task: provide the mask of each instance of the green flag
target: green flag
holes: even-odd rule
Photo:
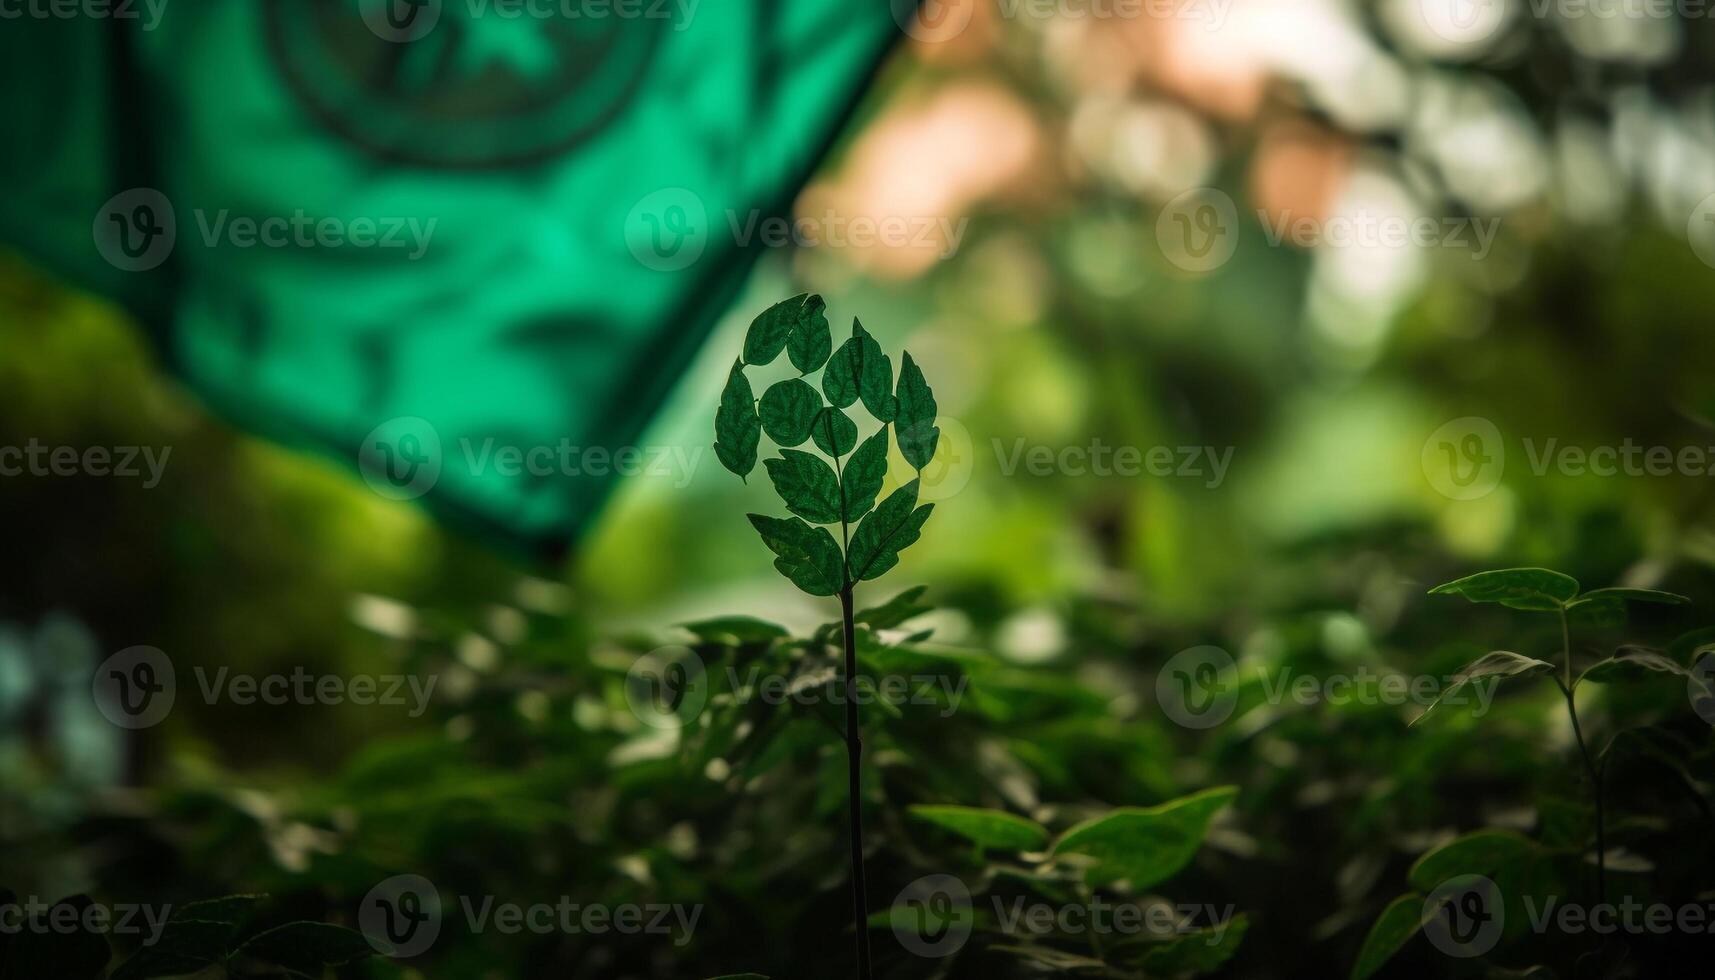
[[[69,280],[120,299],[150,327],[165,361],[220,413],[263,434],[351,461],[381,494],[419,499],[444,515],[545,555],[561,551],[616,477],[650,464],[634,441],[756,256],[732,230],[784,211],[898,32],[896,4],[827,0],[257,0],[171,5],[130,0],[65,6],[77,16],[14,19],[0,26],[0,63],[9,151],[1,163],[0,236]]]

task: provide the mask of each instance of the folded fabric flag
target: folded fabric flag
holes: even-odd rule
[[[126,0],[53,6],[0,25],[0,71],[8,152],[0,161],[0,239],[78,285],[118,298],[148,326],[166,362],[220,413],[262,434],[355,463],[378,493],[421,500],[441,514],[546,557],[560,554],[599,503],[652,414],[747,272],[758,245],[731,230],[785,211],[896,36],[895,4],[821,0],[251,0],[190,4]]]

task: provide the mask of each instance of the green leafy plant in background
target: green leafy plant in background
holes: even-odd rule
[[[1666,651],[1624,644],[1611,656],[1577,670],[1571,637],[1573,622],[1612,626],[1625,621],[1628,602],[1683,606],[1691,600],[1672,592],[1633,588],[1602,588],[1585,592],[1573,577],[1545,568],[1511,568],[1477,573],[1433,588],[1429,594],[1461,596],[1474,603],[1493,603],[1512,609],[1556,615],[1561,647],[1559,664],[1506,650],[1494,650],[1465,665],[1413,725],[1426,719],[1437,705],[1464,687],[1479,682],[1547,675],[1559,688],[1592,798],[1596,881],[1591,890],[1598,905],[1606,905],[1609,870],[1608,817],[1604,788],[1608,760],[1618,749],[1636,740],[1658,753],[1671,769],[1680,770],[1688,794],[1708,813],[1707,804],[1674,757],[1670,734],[1654,729],[1631,729],[1615,733],[1600,752],[1593,752],[1577,709],[1576,692],[1586,682],[1602,684],[1649,674],[1676,676],[1689,686],[1694,704],[1710,696],[1693,665],[1707,629],[1688,634]],[[1407,875],[1414,890],[1391,901],[1374,922],[1351,972],[1352,980],[1364,980],[1379,970],[1435,913],[1425,898],[1441,884],[1468,875],[1494,876],[1500,900],[1512,909],[1502,915],[1518,921],[1518,899],[1527,894],[1553,894],[1568,877],[1563,868],[1568,857],[1575,866],[1588,851],[1589,841],[1577,829],[1553,828],[1553,840],[1538,841],[1512,831],[1488,829],[1463,835],[1422,855]],[[1546,966],[1528,971],[1552,976]],[[1567,815],[1566,823],[1577,824],[1576,815]]]
[[[850,338],[834,351],[822,297],[802,293],[766,309],[750,325],[740,358],[734,363],[715,418],[716,454],[725,467],[744,479],[754,469],[762,433],[780,448],[780,455],[764,461],[770,480],[792,516],[747,515],[777,559],[774,566],[802,591],[815,596],[838,596],[842,608],[844,667],[848,693],[858,673],[853,591],[857,583],[880,577],[896,565],[901,551],[917,540],[934,505],[917,505],[921,471],[933,456],[939,436],[934,395],[909,353],[904,353],[896,385],[890,359],[855,318]],[[862,745],[857,700],[847,696],[844,734],[848,752],[851,867],[859,975],[872,976],[865,922],[868,907],[863,867],[861,793]],[[756,401],[744,368],[772,364],[783,351],[801,376],[774,383]],[[876,504],[887,475],[890,427],[901,454],[920,475]],[[881,427],[858,444],[858,426],[846,412],[859,402]],[[803,378],[821,370],[821,392]],[[826,458],[795,448],[811,441]],[[841,528],[837,543],[827,526]]]
[[[0,980],[138,980],[190,976],[218,980],[254,977],[290,977],[320,980],[329,969],[369,958],[375,951],[361,932],[317,921],[295,921],[269,928],[256,926],[257,910],[266,896],[238,895],[189,903],[170,909],[158,935],[108,969],[114,955],[102,928],[92,927],[93,900],[83,895],[66,898],[34,914],[18,916],[0,936]],[[12,892],[0,887],[0,909],[21,908]]]

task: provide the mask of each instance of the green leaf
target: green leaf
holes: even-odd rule
[[[843,475],[845,499],[845,520],[855,523],[872,508],[885,480],[888,468],[888,429],[884,427],[866,439],[846,463]]]
[[[868,625],[874,629],[890,629],[931,610],[930,606],[917,604],[928,587],[920,585],[905,590],[883,604],[860,611],[854,617],[855,623]]]
[[[1421,928],[1423,921],[1425,896],[1414,892],[1397,897],[1384,910],[1371,927],[1350,974],[1350,980],[1367,980],[1406,944]]]
[[[789,379],[777,383],[769,388],[761,399],[760,414],[762,428],[775,443],[784,447],[798,446],[807,439],[822,407],[821,396],[806,382],[800,379]]]
[[[1449,879],[1463,875],[1482,875],[1492,878],[1504,871],[1521,866],[1537,854],[1539,847],[1536,843],[1518,834],[1506,831],[1484,830],[1465,835],[1431,851],[1418,860],[1409,871],[1408,879],[1413,888],[1428,894]]]
[[[916,470],[921,471],[933,457],[940,430],[934,425],[937,415],[937,403],[920,370],[909,353],[904,353],[902,361],[897,392],[897,411],[894,422],[901,454]]]
[[[1579,586],[1576,580],[1564,574],[1543,568],[1515,568],[1482,572],[1435,587],[1429,595],[1461,595],[1473,602],[1495,602],[1514,609],[1538,611],[1553,611],[1562,608],[1577,595]]]
[[[770,307],[753,320],[747,333],[743,349],[743,362],[753,365],[767,365],[777,357],[800,322],[806,318],[821,318],[823,306],[822,297],[800,294]],[[822,318],[824,329],[827,322]]]
[[[853,582],[875,579],[897,564],[899,553],[918,539],[920,530],[933,508],[932,504],[914,509],[919,483],[915,479],[893,493],[862,520],[850,543],[848,561]]]
[[[776,639],[783,639],[790,635],[784,627],[749,616],[735,615],[701,620],[680,625],[706,643],[739,645],[770,642]]]
[[[1691,600],[1687,597],[1678,594],[1655,590],[1613,587],[1593,590],[1578,596],[1570,605],[1577,606],[1585,603],[1613,599],[1627,601],[1671,605],[1689,604]]]
[[[781,457],[766,459],[765,464],[775,489],[791,512],[812,523],[827,524],[840,522],[840,488],[835,472],[823,459],[806,452],[788,449],[782,451]]]
[[[874,339],[854,317],[852,336],[832,355],[823,374],[822,385],[830,403],[844,409],[861,398],[865,407],[874,418],[885,423],[894,419],[893,383],[891,362]]]
[[[1690,677],[1692,672],[1661,651],[1640,647],[1623,647],[1612,657],[1592,665],[1581,674],[1576,683],[1580,684],[1586,681],[1603,684],[1631,677],[1646,676],[1651,672]]]
[[[829,406],[821,409],[812,428],[812,437],[817,447],[831,457],[840,457],[850,452],[857,440],[857,428],[854,422],[837,408]]]
[[[1048,841],[1048,831],[1036,822],[1005,811],[956,805],[913,805],[907,809],[911,816],[943,827],[985,848],[990,847],[1016,851],[1041,849]]]
[[[724,467],[744,479],[753,468],[756,462],[761,428],[751,387],[743,371],[742,362],[735,362],[731,370],[715,416],[716,449],[717,457]]]
[[[795,311],[795,315],[787,342],[787,354],[792,364],[804,375],[821,368],[828,359],[832,348],[830,328],[825,313],[825,303],[820,295],[809,295]]]
[[[1184,933],[1165,942],[1154,945],[1141,957],[1139,964],[1148,975],[1165,977],[1193,973],[1210,973],[1218,969],[1235,955],[1248,930],[1248,917],[1242,913],[1234,916],[1221,926]]]
[[[190,920],[170,922],[157,942],[142,949],[113,972],[111,980],[143,980],[147,978],[166,977],[194,973],[222,960],[226,955],[226,943],[231,937],[232,927],[225,923]]]
[[[318,980],[325,975],[327,967],[342,965],[374,955],[374,949],[362,934],[347,928],[319,922],[297,921],[257,934],[236,950],[239,957],[280,967],[297,976]]]
[[[1421,721],[1439,704],[1469,683],[1488,677],[1502,678],[1554,670],[1554,664],[1508,651],[1492,651],[1458,671],[1448,685],[1411,724]]]
[[[1096,865],[1086,874],[1090,885],[1100,885],[1124,879],[1136,890],[1147,889],[1173,876],[1188,864],[1202,844],[1214,815],[1233,801],[1239,791],[1235,786],[1213,788],[1150,808],[1121,807],[1104,816],[1077,825],[1064,833],[1054,847],[1055,854],[1076,853],[1096,858]]]
[[[779,572],[808,594],[822,596],[838,594],[843,585],[843,564],[838,544],[826,528],[813,528],[797,517],[783,519],[750,513],[749,518],[771,550],[778,556],[774,564]]]

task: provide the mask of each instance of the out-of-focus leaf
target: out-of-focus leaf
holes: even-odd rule
[[[1350,980],[1367,980],[1401,949],[1422,926],[1425,897],[1415,892],[1399,896],[1392,901],[1375,921],[1367,935],[1350,975]]]
[[[1239,791],[1235,786],[1213,788],[1150,808],[1123,807],[1078,825],[1065,832],[1054,846],[1054,854],[1084,854],[1097,861],[1086,877],[1093,886],[1124,879],[1137,889],[1148,888],[1174,875],[1190,862],[1201,845],[1215,814],[1233,801]]]
[[[1431,893],[1444,882],[1460,875],[1481,875],[1492,878],[1503,871],[1520,866],[1540,854],[1540,846],[1527,838],[1509,831],[1485,830],[1471,833],[1444,844],[1421,857],[1410,870],[1408,880],[1413,887],[1424,893]]]
[[[1411,724],[1421,721],[1439,704],[1469,683],[1490,677],[1503,678],[1552,671],[1555,666],[1547,662],[1508,651],[1492,651],[1458,671],[1449,684]]]
[[[956,805],[913,805],[908,812],[914,817],[939,825],[985,848],[991,847],[1009,850],[1033,850],[1042,848],[1048,841],[1048,831],[1036,822],[1005,811]]]
[[[275,965],[297,976],[317,980],[324,976],[328,967],[346,964],[374,955],[374,949],[361,933],[344,927],[318,922],[300,921],[286,924],[259,934],[246,941],[235,953],[240,958]]]
[[[919,585],[905,590],[882,604],[859,611],[854,617],[855,623],[866,624],[875,629],[891,629],[932,610],[931,606],[919,604],[918,600],[926,593],[928,587]]]
[[[1184,933],[1162,943],[1152,945],[1139,960],[1139,964],[1148,975],[1168,977],[1191,973],[1208,973],[1217,970],[1236,954],[1248,930],[1248,917],[1240,913],[1221,926]]]
[[[788,631],[782,626],[749,616],[734,615],[713,618],[682,624],[683,628],[689,631],[705,642],[742,644],[767,642],[788,637]]]
[[[1430,590],[1430,595],[1460,595],[1473,602],[1494,602],[1515,609],[1538,611],[1553,611],[1563,607],[1578,594],[1579,583],[1569,576],[1547,569],[1530,567],[1486,571],[1440,585]]]

